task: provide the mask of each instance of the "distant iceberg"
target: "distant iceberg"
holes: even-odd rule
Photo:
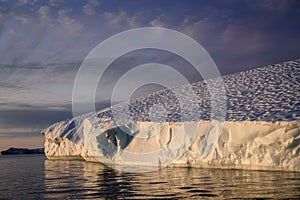
[[[206,81],[199,82],[192,84],[194,90],[198,97],[199,110],[191,110],[190,116],[192,120],[186,119],[183,123],[180,119],[180,112],[176,99],[168,89],[156,92],[148,96],[131,102],[129,106],[134,122],[121,125],[117,125],[113,118],[112,109],[107,109],[73,118],[69,120],[59,122],[42,131],[45,137],[45,154],[50,159],[80,159],[108,164],[114,164],[156,166],[164,166],[162,163],[172,166],[241,169],[266,170],[300,171],[300,141],[299,84],[300,60],[296,60],[230,75],[223,77],[226,90],[226,117],[224,122],[212,119],[210,115],[209,93],[206,88]],[[158,103],[162,104],[169,114],[163,120],[150,120],[148,112],[151,106]],[[192,138],[187,134],[194,131],[195,133]],[[159,150],[158,154],[153,154],[157,149]],[[199,120],[195,121],[195,115]],[[183,91],[185,86],[181,86]],[[156,116],[161,116],[159,112]]]
[[[27,148],[18,148],[12,147],[4,151],[1,151],[1,155],[11,155],[28,154],[44,154],[44,148],[29,149]]]

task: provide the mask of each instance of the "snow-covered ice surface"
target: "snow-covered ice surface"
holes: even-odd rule
[[[119,126],[114,123],[112,109],[106,109],[57,123],[44,130],[45,140],[45,152],[47,157],[51,159],[83,159],[89,161],[118,164],[129,164],[160,166],[166,155],[174,161],[170,166],[178,166],[243,169],[300,171],[300,101],[299,83],[300,79],[300,58],[298,60],[277,64],[222,77],[225,85],[227,106],[225,122],[221,125],[211,117],[211,103],[210,94],[204,81],[192,84],[198,99],[199,110],[189,110],[190,119],[185,116],[184,121],[196,127],[196,133],[192,141],[184,134],[188,129],[181,129],[182,120],[179,101],[172,91],[168,89],[156,92],[148,96],[132,101],[129,106],[131,116],[135,123],[125,123]],[[126,157],[126,153],[135,152],[145,155],[158,149],[163,149],[159,156],[153,159],[145,157],[132,158],[133,153]],[[155,105],[162,105],[164,109],[155,109],[154,117],[150,109]],[[184,93],[186,85],[177,87],[184,95],[190,95]],[[187,151],[181,152],[184,148]]]

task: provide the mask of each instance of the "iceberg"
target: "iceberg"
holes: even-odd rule
[[[210,97],[206,87],[207,81],[203,81],[191,84],[198,97],[197,102],[200,110],[190,110],[190,119],[181,117],[178,103],[169,89],[159,91],[148,96],[130,102],[129,107],[134,121],[121,123],[114,122],[113,108],[108,108],[94,113],[90,113],[56,123],[43,131],[45,138],[45,153],[48,159],[79,159],[107,164],[131,166],[180,167],[217,168],[234,169],[267,170],[294,171],[300,171],[300,130],[299,95],[298,85],[300,60],[296,60],[279,64],[272,65],[222,77],[226,90],[226,116],[225,121],[219,121],[210,116]],[[153,105],[163,105],[162,111],[167,112],[166,116],[157,109],[156,118],[149,118],[149,111]],[[185,85],[180,88],[184,91]]]
[[[205,141],[205,134],[209,134],[208,130],[210,121],[200,121],[198,124],[198,131],[194,142],[184,154],[171,165],[176,166],[215,168],[244,169],[267,170],[277,170],[300,171],[300,125],[299,121],[281,122],[265,122],[259,121],[255,122],[247,121],[227,121],[223,124],[223,128],[220,137],[218,141],[209,153],[203,157],[201,150]],[[178,130],[179,124],[171,122],[160,123],[152,122],[138,122],[137,125],[143,128],[141,130],[151,130],[162,128],[157,136],[141,141],[133,139],[129,142],[130,139],[126,133],[118,132],[118,128],[103,131],[103,137],[105,140],[100,141],[94,140],[96,137],[91,136],[93,129],[90,119],[85,119],[81,127],[84,135],[83,140],[75,141],[74,138],[62,134],[71,122],[56,124],[56,129],[49,134],[48,129],[44,132],[46,136],[45,143],[45,150],[46,156],[50,159],[82,159],[88,161],[102,161],[105,163],[109,160],[116,162],[122,162],[118,157],[121,152],[118,150],[126,148],[127,151],[142,152],[146,152],[162,146],[167,146],[170,139],[170,135],[169,130],[172,129],[175,136]],[[93,152],[92,148],[97,148],[99,144],[104,146],[108,149],[103,148],[99,154],[100,158],[94,158],[90,152]],[[107,133],[113,133],[114,140]],[[82,141],[86,139],[87,136],[88,141]],[[214,129],[209,130],[214,132]],[[157,165],[158,163],[151,163]],[[136,164],[136,161],[132,161]],[[145,162],[144,164],[150,164]]]
[[[18,148],[12,147],[4,151],[0,151],[1,155],[11,155],[28,154],[44,154],[44,148],[29,149],[27,148]]]

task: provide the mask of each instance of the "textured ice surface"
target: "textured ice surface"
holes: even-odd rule
[[[265,121],[300,120],[299,108],[300,104],[300,94],[299,90],[300,76],[300,59],[297,60],[246,71],[230,75],[224,76],[223,80],[225,84],[227,105],[226,118],[227,121],[242,121],[246,120],[257,121]],[[155,104],[163,105],[165,109],[168,113],[167,117],[167,121],[181,121],[180,116],[180,108],[179,103],[175,95],[169,89],[156,92],[146,97],[138,99],[130,103],[131,116],[137,121],[149,121],[149,109]],[[211,107],[210,94],[204,81],[193,83],[193,88],[198,97],[197,103],[199,104],[200,110],[191,110],[190,114],[190,119],[210,120]],[[108,118],[112,117],[111,110],[106,110],[98,114],[99,118],[103,117]],[[185,86],[181,86],[182,94],[189,95],[186,91]],[[156,113],[157,116],[163,116],[163,113]]]
[[[182,137],[180,141],[181,149],[189,149],[185,152],[180,152],[180,148],[167,156],[173,156],[176,161],[174,165],[202,167],[232,168],[300,171],[300,134],[299,127],[300,121],[299,102],[300,60],[288,62],[247,71],[222,77],[225,84],[227,108],[226,113],[226,120],[222,127],[210,119],[211,107],[210,94],[207,89],[205,81],[194,83],[193,88],[198,98],[199,110],[190,110],[190,120],[185,117],[185,121],[199,120],[195,122],[198,130],[191,146],[188,137]],[[167,89],[152,94],[146,97],[135,100],[130,103],[130,114],[136,124],[124,124],[118,127],[114,122],[111,109],[106,109],[94,114],[88,114],[54,124],[43,132],[45,136],[45,152],[48,158],[79,158],[93,161],[119,163],[131,162],[122,157],[125,151],[146,153],[161,148],[166,150],[154,162],[148,163],[146,159],[136,164],[158,165],[165,159],[163,155],[176,144],[175,136],[180,134],[180,127],[181,115],[179,102],[175,95]],[[160,104],[165,108],[160,111],[168,111],[166,116],[157,109],[155,120],[150,119],[149,111],[154,104]],[[180,86],[183,95],[190,95],[184,93],[186,86]],[[182,155],[179,159],[175,159],[178,154]],[[184,147],[189,144],[189,148]]]

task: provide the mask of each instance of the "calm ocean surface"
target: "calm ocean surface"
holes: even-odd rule
[[[244,171],[242,170],[216,170],[200,169],[178,168],[167,168],[149,173],[137,174],[123,173],[97,163],[89,163],[81,161],[49,161],[43,156],[29,155],[27,156],[0,156],[0,199],[125,199],[179,199],[183,198],[188,199],[230,199],[235,198],[239,199],[244,198],[291,198],[300,199],[300,173],[279,172]]]

